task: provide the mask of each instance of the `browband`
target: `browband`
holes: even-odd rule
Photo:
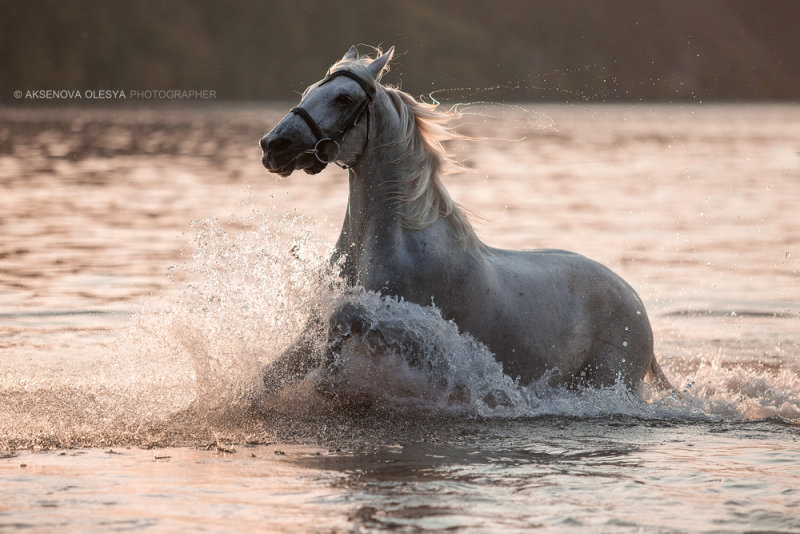
[[[359,76],[352,72],[347,70],[339,70],[327,75],[325,79],[319,84],[320,86],[340,76],[344,76],[358,82],[371,102],[373,100],[377,89]]]

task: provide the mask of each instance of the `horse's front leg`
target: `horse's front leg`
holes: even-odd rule
[[[513,404],[506,391],[499,389],[484,390],[481,376],[452,376],[452,365],[460,363],[450,358],[459,358],[460,354],[449,354],[447,345],[437,344],[436,333],[423,322],[415,323],[407,318],[385,313],[381,310],[369,309],[363,305],[347,302],[336,308],[328,320],[328,339],[318,391],[323,394],[360,402],[387,394],[394,397],[427,397],[451,405],[468,405],[477,400],[481,401],[490,409]]]
[[[392,373],[407,374],[401,369],[418,369],[422,375],[432,370],[432,363],[424,357],[430,352],[423,335],[405,322],[382,310],[371,309],[359,303],[347,302],[338,306],[328,319],[328,341],[323,365],[322,380],[319,385],[320,392],[337,395],[343,391],[367,391],[374,387],[373,379]]]
[[[331,315],[328,322],[328,328],[327,349],[323,364],[327,375],[336,375],[341,369],[343,353],[347,344],[355,338],[361,338],[372,329],[372,325],[364,306],[350,303],[345,303],[336,309]]]
[[[303,379],[311,370],[319,366],[321,362],[318,344],[324,332],[324,322],[319,315],[315,314],[309,319],[300,335],[289,348],[283,351],[276,359],[265,366],[262,377],[267,393],[273,393],[291,384]]]

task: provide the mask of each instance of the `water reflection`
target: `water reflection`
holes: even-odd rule
[[[301,469],[324,473],[332,485],[344,492],[326,499],[324,503],[347,506],[349,520],[362,528],[419,528],[423,529],[468,528],[530,528],[543,525],[538,518],[545,507],[560,506],[554,502],[539,502],[544,494],[592,490],[599,484],[643,484],[634,474],[642,465],[641,454],[653,442],[651,432],[638,421],[572,421],[555,418],[537,418],[511,422],[473,421],[471,430],[442,428],[435,442],[403,441],[368,452],[297,457],[288,460]],[[550,509],[544,515],[553,516]]]

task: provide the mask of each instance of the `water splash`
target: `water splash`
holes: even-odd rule
[[[320,378],[339,395],[380,400],[394,405],[447,411],[453,413],[488,414],[501,403],[507,406],[518,404],[521,390],[518,383],[503,373],[502,368],[488,348],[468,334],[459,332],[457,324],[442,317],[439,309],[433,306],[423,307],[399,298],[381,296],[373,292],[355,291],[342,295],[334,304],[335,309],[348,305],[358,307],[363,321],[367,324],[366,331],[350,337],[339,355],[335,376]]]
[[[196,221],[186,250],[188,262],[172,270],[176,292],[147,301],[112,337],[112,342],[70,354],[46,372],[10,371],[0,378],[3,405],[0,409],[0,448],[69,446],[217,444],[229,441],[316,440],[333,432],[340,437],[351,434],[353,425],[364,424],[364,409],[393,426],[403,413],[436,417],[599,417],[621,415],[652,419],[687,420],[780,418],[794,424],[800,423],[800,380],[792,369],[763,369],[726,364],[722,354],[701,363],[695,370],[671,374],[682,387],[683,395],[667,394],[646,387],[636,396],[621,386],[599,390],[572,391],[549,386],[547,377],[525,386],[504,374],[489,349],[440,315],[439,310],[364,291],[344,291],[328,261],[330,246],[319,238],[314,225],[301,218],[252,208],[247,217]],[[267,392],[262,381],[262,372],[297,339],[312,316],[326,317],[346,303],[361,307],[373,332],[394,332],[394,337],[354,336],[344,347],[336,376],[327,375],[324,368],[314,370],[304,379]],[[327,346],[325,328],[319,328],[312,346],[319,361],[324,360]]]
[[[556,98],[560,101],[576,101],[580,102],[605,101],[618,97],[619,83],[615,76],[604,66],[588,64],[571,68],[567,67],[530,75],[524,78],[481,87],[440,88],[419,96],[419,100],[437,103],[441,100],[468,99],[477,97],[483,100],[494,95],[504,101],[513,100],[525,100],[534,101],[542,98],[551,99]],[[593,79],[593,83],[587,83],[585,89],[566,89],[561,81],[572,76],[587,80]]]
[[[697,369],[682,375],[683,408],[715,416],[749,420],[775,418],[795,424],[800,424],[800,376],[797,371],[789,366],[778,368],[760,365],[733,365],[721,350],[709,358],[703,359]]]
[[[183,273],[189,282],[178,301],[172,305],[168,336],[173,335],[191,359],[197,378],[197,400],[207,408],[222,405],[248,406],[264,394],[259,371],[294,340],[311,314],[318,310],[338,284],[327,263],[324,253],[325,245],[317,239],[307,223],[298,217],[285,215],[275,218],[255,210],[244,220],[231,219],[225,226],[214,218],[194,223],[195,231],[193,259]]]
[[[276,409],[275,391],[264,391],[260,373],[301,334],[311,316],[327,317],[346,303],[361,308],[370,330],[349,340],[340,357],[342,365],[334,379],[318,369],[299,385],[287,384],[290,394],[277,397],[306,412],[331,400],[315,392],[334,383],[338,397],[358,398],[395,409],[421,409],[429,413],[491,417],[533,417],[554,415],[592,417],[614,414],[653,418],[732,417],[747,419],[778,416],[797,421],[800,382],[790,370],[769,371],[734,366],[721,373],[723,356],[700,366],[693,374],[678,376],[678,384],[694,384],[679,395],[668,395],[646,385],[639,395],[629,393],[621,384],[613,388],[576,392],[550,386],[547,377],[525,386],[506,375],[487,347],[441,316],[439,309],[365,291],[344,291],[327,260],[329,247],[320,240],[309,221],[254,210],[247,221],[237,221],[240,232],[227,231],[216,219],[196,224],[195,251],[186,269],[187,285],[182,297],[171,307],[171,329],[163,336],[175,339],[191,357],[196,375],[198,404],[209,409],[234,406]],[[313,345],[318,362],[324,360],[327,343],[325,327],[320,329]]]

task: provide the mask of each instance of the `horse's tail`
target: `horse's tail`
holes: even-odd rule
[[[668,391],[674,393],[680,393],[672,384],[666,376],[654,356],[651,361],[648,373],[650,383],[660,390]]]

